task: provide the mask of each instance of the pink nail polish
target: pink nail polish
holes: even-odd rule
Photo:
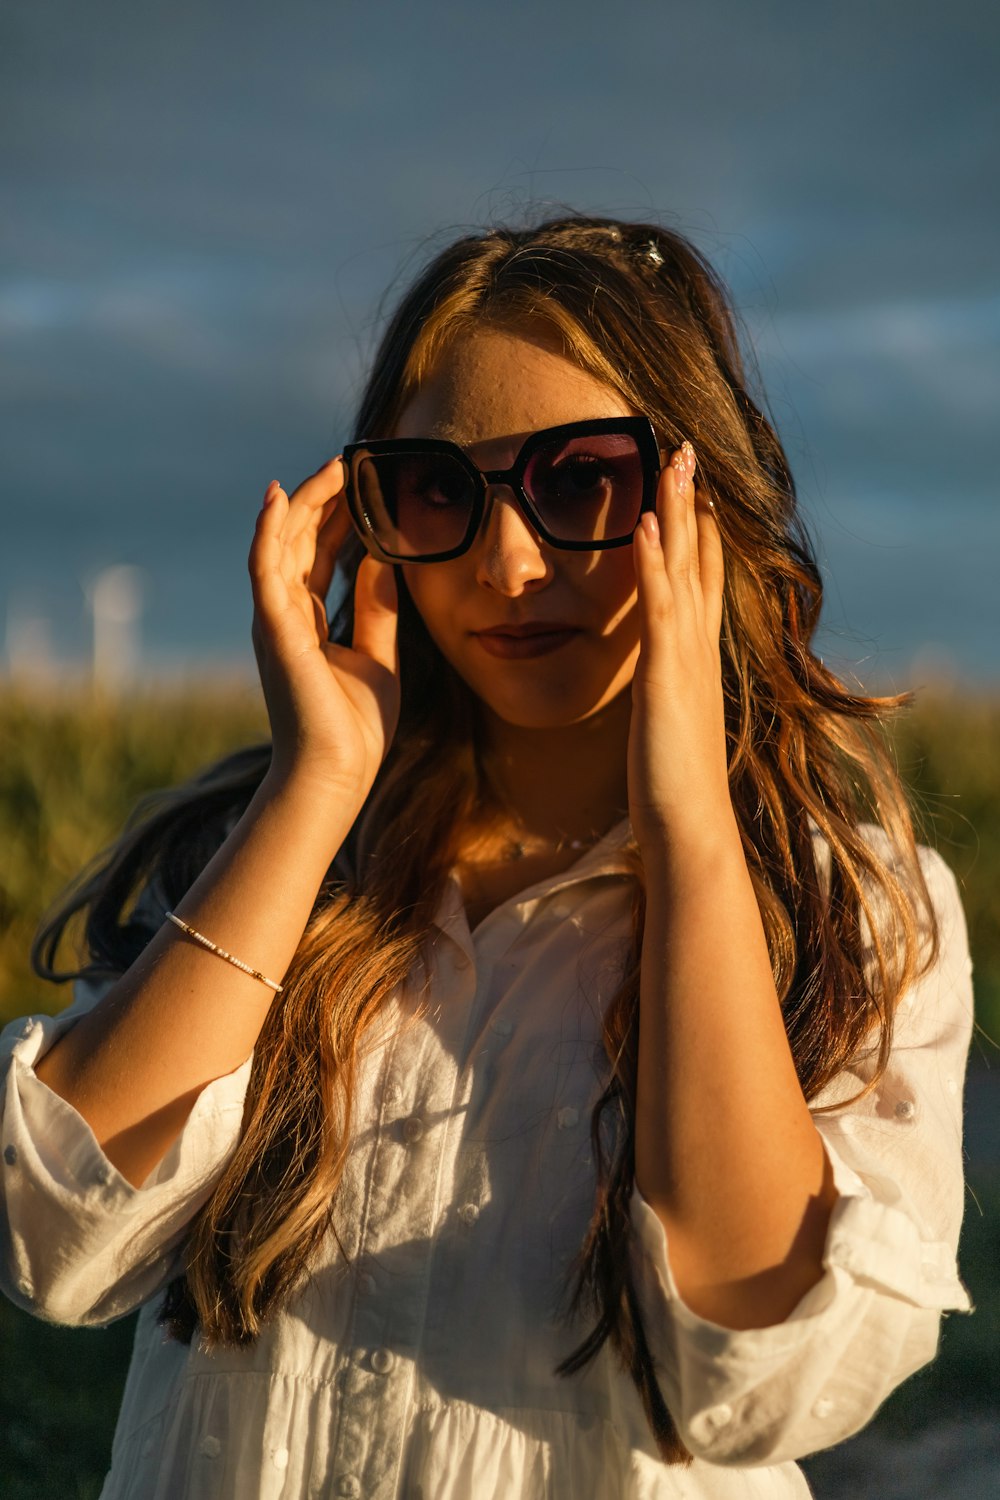
[[[659,538],[659,532],[658,519],[653,511],[644,512],[641,519],[641,526],[647,540],[651,542],[656,542]]]

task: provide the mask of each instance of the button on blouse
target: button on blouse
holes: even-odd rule
[[[81,983],[71,1011],[13,1025],[1,1037],[0,1282],[14,1300],[57,1322],[95,1326],[142,1307],[103,1500],[302,1500],[318,1494],[397,1500],[420,1493],[442,1500],[484,1496],[728,1500],[748,1494],[748,1464],[758,1497],[807,1496],[795,1458],[839,1440],[865,1423],[895,1384],[935,1350],[941,1310],[968,1307],[954,1262],[962,1208],[961,1083],[972,1018],[967,942],[954,880],[936,855],[923,856],[943,935],[935,967],[913,986],[881,1089],[853,1100],[873,1061],[863,1057],[815,1103],[835,1106],[816,1118],[838,1187],[821,1280],[780,1326],[735,1332],[702,1321],[678,1297],[662,1224],[637,1192],[632,1196],[632,1274],[664,1396],[695,1462],[676,1468],[659,1460],[636,1391],[608,1347],[579,1375],[561,1379],[553,1371],[591,1329],[591,1318],[566,1314],[567,1277],[590,1223],[595,1185],[589,1138],[590,1114],[607,1078],[600,1020],[614,993],[631,926],[631,884],[620,853],[624,824],[564,874],[503,903],[470,934],[457,882],[448,884],[428,948],[434,1003],[422,1013],[408,984],[396,994],[384,1045],[365,1058],[356,1133],[328,1237],[308,1279],[250,1349],[211,1351],[166,1339],[156,1316],[164,1288],[179,1270],[186,1231],[237,1146],[251,1061],[203,1090],[179,1139],[139,1189],[108,1164],[82,1118],[35,1077],[34,1063],[101,991]]]

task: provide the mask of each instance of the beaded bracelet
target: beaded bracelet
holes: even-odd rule
[[[258,980],[278,994],[282,993],[283,986],[268,978],[262,973],[214,943],[204,935],[186,923],[172,912],[166,911],[166,918],[187,934],[202,947],[228,962],[250,976]]]

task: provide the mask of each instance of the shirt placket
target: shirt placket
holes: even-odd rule
[[[475,1086],[489,1086],[484,1047],[507,1044],[512,1024],[503,1017],[483,1036],[495,1003],[494,970],[510,953],[541,898],[555,891],[608,872],[592,866],[535,887],[498,908],[470,935],[457,884],[450,883],[430,951],[429,1014],[424,1023],[398,1033],[388,1053],[371,1160],[364,1224],[358,1240],[358,1266],[351,1329],[339,1370],[340,1412],[333,1452],[334,1495],[382,1500],[395,1497],[415,1388],[415,1374],[428,1308],[435,1252],[441,1228],[448,1221],[468,1232],[478,1219],[490,1186],[477,1167],[480,1153],[465,1150],[466,1114]],[[379,1250],[395,1253],[392,1297],[379,1296]],[[405,1245],[405,1265],[399,1262],[399,1246]]]
[[[467,1047],[475,983],[475,964],[461,943],[444,939],[431,952],[430,1017],[399,1030],[387,1054],[368,1176],[368,1192],[357,1250],[354,1300],[350,1331],[338,1372],[339,1420],[332,1455],[333,1495],[384,1500],[396,1495],[416,1363],[426,1315],[435,1240],[443,1196],[449,1191],[456,1143],[455,1121],[462,1118],[465,1080],[459,1061]]]

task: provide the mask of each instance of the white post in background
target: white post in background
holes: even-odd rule
[[[128,565],[115,565],[105,569],[92,580],[87,590],[87,599],[93,618],[93,652],[92,673],[94,686],[115,692],[134,682],[139,664],[139,623],[142,611],[143,595],[141,569]]]

